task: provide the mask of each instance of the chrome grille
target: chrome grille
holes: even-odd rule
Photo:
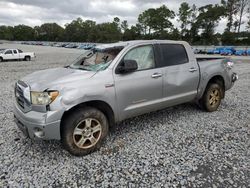
[[[16,83],[15,94],[17,102],[20,106],[21,107],[24,109],[25,101],[22,88],[17,84]]]
[[[24,94],[24,89],[25,89],[30,86],[28,86],[28,85],[21,81],[18,81],[15,86],[15,96],[17,103],[24,112],[26,112],[30,110],[30,102],[25,99]]]

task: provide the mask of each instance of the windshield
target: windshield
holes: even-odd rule
[[[90,71],[101,71],[106,69],[120,52],[122,50],[121,46],[120,48],[98,49],[95,49],[86,51],[86,52],[77,58],[69,67],[69,68],[85,70]]]

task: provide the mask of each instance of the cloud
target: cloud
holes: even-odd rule
[[[179,7],[182,2],[187,2],[191,5],[195,2],[191,0],[184,1],[182,0],[113,0],[106,1],[100,0],[62,0],[58,1],[48,0],[1,0],[0,5],[0,25],[12,25],[23,24],[33,26],[40,25],[46,22],[56,22],[62,26],[70,22],[78,17],[85,19],[89,19],[94,20],[98,23],[112,21],[115,16],[119,17],[122,20],[127,20],[131,24],[135,24],[137,20],[138,15],[143,11],[149,8],[155,8],[160,6],[164,4],[169,8],[177,12]],[[220,0],[209,0],[207,1],[196,1],[197,8],[206,4],[213,4],[220,3]],[[223,30],[220,23],[218,29],[219,31]],[[178,27],[178,22],[174,19],[173,22]]]

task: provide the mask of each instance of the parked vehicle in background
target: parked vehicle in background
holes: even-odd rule
[[[213,54],[228,55],[234,55],[236,51],[233,47],[219,47],[221,48],[217,48],[213,50],[209,50],[208,49],[207,54]]]
[[[65,48],[77,48],[79,46],[73,43],[70,44],[66,45]]]
[[[16,82],[15,93],[14,117],[19,128],[29,137],[35,139],[56,139],[61,140],[64,148],[74,155],[85,155],[98,149],[108,133],[109,127],[118,122],[142,114],[187,102],[196,101],[205,111],[212,112],[218,108],[225,95],[225,91],[230,89],[238,78],[233,69],[233,62],[229,59],[221,58],[200,57],[196,58],[189,44],[185,42],[152,40],[153,41],[131,41],[99,46],[92,50],[87,51],[72,64],[66,67],[39,71],[29,75]]]
[[[82,44],[78,46],[77,49],[91,50],[92,49],[96,47],[96,44]]]
[[[247,51],[245,50],[236,50],[235,55],[239,56],[243,56],[247,55]]]
[[[22,60],[29,61],[33,58],[35,57],[35,53],[33,52],[23,52],[22,50],[18,49],[1,49],[0,52],[0,62],[6,60]]]

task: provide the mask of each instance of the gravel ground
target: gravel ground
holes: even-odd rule
[[[20,132],[13,121],[12,106],[14,98],[13,89],[15,81],[27,74],[38,70],[66,65],[79,54],[79,50],[35,46],[15,45],[11,44],[5,45],[1,44],[0,48],[20,48],[26,51],[35,51],[37,55],[36,61],[26,62],[4,62],[0,64],[0,154],[0,187],[134,187],[249,187],[250,182],[250,57],[238,61],[236,68],[240,78],[234,87],[226,93],[226,97],[218,111],[213,113],[207,113],[200,110],[193,104],[184,104],[124,121],[112,128],[107,140],[99,151],[83,157],[75,157],[64,151],[58,141],[34,141],[20,137]]]

